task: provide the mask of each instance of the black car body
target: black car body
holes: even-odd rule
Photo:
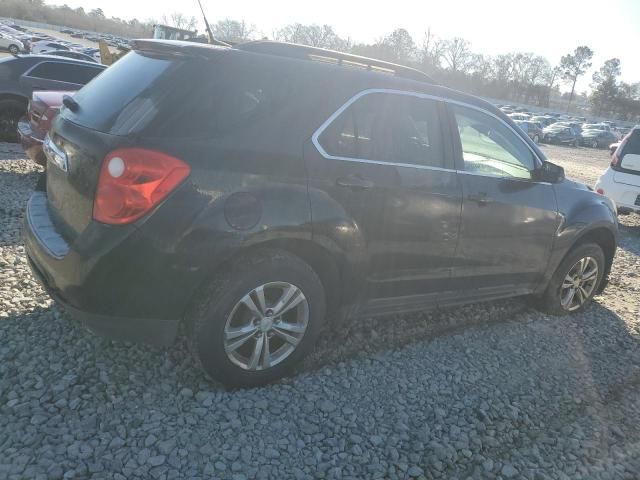
[[[583,130],[581,140],[582,145],[588,146],[594,148],[608,148],[611,144],[619,141],[619,138],[613,132],[605,130],[593,129],[589,129],[587,130]]]
[[[48,158],[46,192],[36,192],[27,205],[24,230],[26,252],[34,273],[57,300],[94,330],[110,336],[166,344],[172,342],[183,318],[190,325],[194,347],[209,374],[229,384],[254,385],[281,376],[289,361],[253,369],[241,365],[209,321],[214,318],[226,341],[243,330],[226,331],[239,309],[249,305],[256,329],[256,302],[263,305],[266,286],[299,284],[304,297],[296,296],[296,316],[303,304],[313,334],[327,311],[347,310],[362,315],[380,315],[525,294],[544,295],[578,245],[602,250],[597,288],[602,290],[616,249],[617,225],[613,204],[584,186],[564,179],[561,169],[550,164],[535,144],[501,112],[483,100],[434,84],[420,72],[391,64],[325,50],[272,42],[254,42],[231,48],[181,42],[134,40],[134,50],[76,94],[73,108],[64,107],[54,123],[45,146]],[[271,328],[281,337],[272,308],[261,308],[259,327],[266,342]],[[268,282],[235,298],[236,290],[254,282]],[[151,181],[167,186],[155,199]]]
[[[557,144],[562,144],[576,146],[580,143],[580,138],[576,133],[569,125],[563,125],[553,124],[543,130],[544,134],[543,139],[544,143]]]
[[[26,114],[28,102],[34,90],[56,90],[60,91],[77,90],[103,71],[107,67],[96,63],[55,56],[43,55],[21,55],[0,59],[0,139],[11,140],[16,140],[16,131],[19,119]]]

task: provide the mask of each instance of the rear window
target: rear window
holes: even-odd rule
[[[87,86],[80,90],[74,98],[81,108],[75,113],[64,108],[63,116],[86,127],[117,135],[125,135],[135,133],[166,138],[211,137],[228,131],[268,113],[283,99],[282,75],[277,73],[277,69],[270,71],[263,69],[257,75],[256,68],[249,62],[234,62],[223,55],[214,60],[195,58],[156,56],[146,53],[130,52]]]

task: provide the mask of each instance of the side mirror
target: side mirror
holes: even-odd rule
[[[565,175],[564,168],[558,165],[552,163],[546,160],[542,165],[542,166],[534,171],[532,176],[534,180],[543,182],[554,183],[561,183],[565,179]]]

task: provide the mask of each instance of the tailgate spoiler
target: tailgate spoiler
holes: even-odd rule
[[[185,57],[190,57],[211,58],[220,53],[230,49],[226,47],[200,43],[174,40],[144,39],[131,40],[130,45],[132,50],[144,53],[144,52]]]

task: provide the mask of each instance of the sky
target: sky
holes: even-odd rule
[[[554,65],[558,63],[562,55],[571,52],[579,45],[587,45],[595,52],[592,69],[578,81],[577,91],[587,90],[591,81],[591,74],[601,66],[606,59],[616,57],[621,60],[622,80],[629,82],[640,82],[640,0],[536,0],[532,1],[502,0],[397,0],[382,2],[355,0],[325,0],[313,3],[299,0],[232,0],[225,2],[210,0],[201,0],[210,24],[225,18],[242,20],[255,25],[261,34],[270,36],[273,31],[289,23],[330,24],[341,37],[349,37],[356,42],[372,42],[383,37],[397,28],[406,28],[419,46],[427,28],[438,37],[460,36],[470,41],[473,52],[491,55],[515,51],[530,52],[544,56]],[[108,17],[114,16],[126,19],[159,19],[176,11],[202,18],[196,0],[46,0],[50,4],[66,4],[74,8],[81,6],[86,10],[101,8]],[[204,26],[201,21],[199,31],[203,32]]]

